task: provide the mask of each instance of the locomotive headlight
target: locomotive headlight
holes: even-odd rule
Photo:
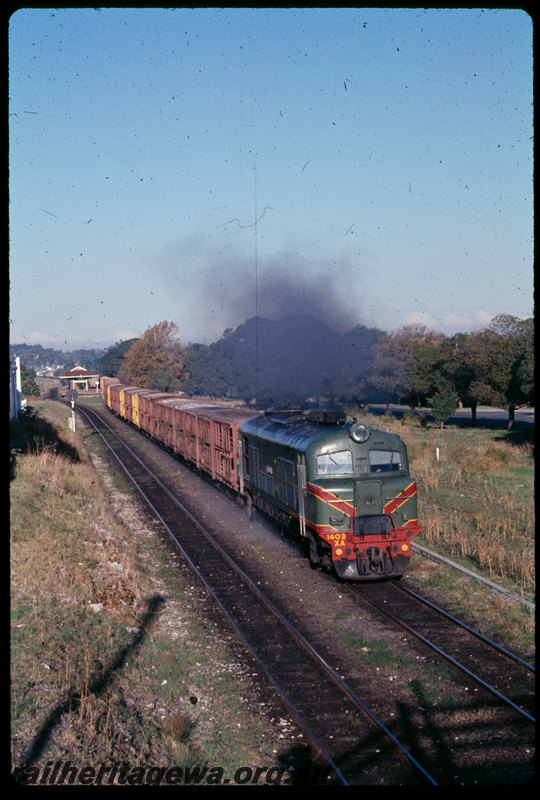
[[[352,439],[357,443],[361,443],[365,442],[368,438],[370,434],[370,429],[362,423],[355,423],[351,428],[349,434]]]

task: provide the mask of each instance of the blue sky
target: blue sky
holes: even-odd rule
[[[363,324],[391,331],[414,321],[448,334],[484,327],[499,312],[523,318],[533,314],[533,168],[532,21],[524,11],[511,9],[70,9],[21,9],[11,17],[9,38],[10,216],[10,340],[60,348],[103,347],[143,333],[149,326],[166,319],[177,323],[182,342],[209,343],[256,314],[276,318],[291,311],[316,313],[338,329]]]

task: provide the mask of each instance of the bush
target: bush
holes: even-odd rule
[[[441,425],[441,429],[443,428],[444,424],[457,410],[458,403],[456,395],[448,393],[437,392],[428,402],[432,409],[435,420]]]

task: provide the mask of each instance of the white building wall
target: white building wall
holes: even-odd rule
[[[21,380],[20,361],[20,357],[15,357],[10,362],[10,422],[18,417],[20,411],[23,405]]]

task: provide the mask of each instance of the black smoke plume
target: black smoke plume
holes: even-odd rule
[[[226,327],[233,327],[250,316],[259,316],[275,320],[281,320],[298,314],[311,316],[338,332],[343,333],[360,323],[362,311],[356,299],[361,293],[362,278],[348,266],[335,264],[304,264],[284,255],[273,262],[258,266],[254,264],[223,268],[222,279],[217,285],[207,287],[207,299],[211,305],[223,304],[225,286],[229,288],[226,303],[226,311],[231,323]]]
[[[363,277],[347,263],[306,263],[293,254],[285,253],[271,260],[222,258],[214,254],[197,273],[197,279],[190,284],[184,279],[178,282],[184,298],[189,291],[200,318],[210,320],[213,326],[219,321],[222,326],[221,336],[211,344],[191,344],[186,355],[186,368],[190,376],[186,388],[192,392],[214,395],[227,394],[265,404],[303,401],[309,397],[352,398],[366,395],[368,377],[372,367],[373,355],[372,346],[382,331],[361,324],[362,310],[357,299],[362,296]],[[201,255],[194,250],[192,257],[197,261]]]

